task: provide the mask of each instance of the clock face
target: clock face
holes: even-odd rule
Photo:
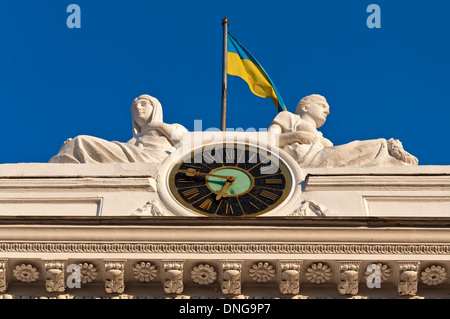
[[[208,145],[187,155],[177,164],[173,168],[169,175],[169,182],[170,190],[176,199],[187,208],[198,213],[209,216],[230,216],[249,217],[266,213],[281,204],[291,191],[292,185],[292,178],[286,165],[279,157],[264,149],[244,144],[234,143],[236,144],[224,144]]]

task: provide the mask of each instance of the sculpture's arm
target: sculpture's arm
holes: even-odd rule
[[[154,122],[150,124],[151,128],[158,131],[168,139],[174,145],[179,142],[183,138],[183,134],[187,131],[183,126],[175,124],[169,124],[161,122]]]
[[[278,147],[282,148],[287,145],[297,142],[301,144],[313,144],[317,141],[318,137],[316,134],[309,132],[304,131],[284,133],[282,132],[282,128],[277,124],[272,124],[267,131],[278,136]]]

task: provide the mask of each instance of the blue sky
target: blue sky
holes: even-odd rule
[[[411,1],[353,0],[279,1],[149,1],[75,0],[17,1],[2,1],[0,16],[0,163],[46,162],[56,153],[67,138],[79,135],[91,135],[109,140],[128,141],[132,136],[130,107],[134,97],[145,93],[157,97],[163,105],[165,123],[181,123],[192,132],[195,120],[203,120],[203,129],[220,126],[221,102],[222,29],[221,20],[227,16],[230,20],[229,31],[258,59],[275,83],[289,110],[293,112],[301,97],[314,93],[323,94],[329,102],[331,113],[321,132],[336,145],[356,140],[393,137],[401,140],[406,150],[418,157],[420,165],[450,165],[450,151],[448,147],[450,108],[448,97],[450,82],[449,0]],[[238,77],[228,76],[228,109],[227,128],[267,128],[277,112],[271,100],[254,96],[244,81]],[[368,4],[377,3],[381,9],[381,29],[369,29],[366,24]],[[66,24],[68,4],[79,4],[81,11],[81,29],[69,29]]]

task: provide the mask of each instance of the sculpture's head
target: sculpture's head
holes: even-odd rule
[[[318,94],[311,94],[301,99],[298,104],[295,113],[303,117],[309,117],[313,119],[316,124],[317,128],[322,126],[324,124],[329,113],[329,106],[325,98]]]
[[[157,99],[146,94],[138,96],[133,102],[131,109],[132,117],[133,131],[134,135],[140,133],[142,127],[151,122],[163,122],[162,113],[162,107],[160,103]]]

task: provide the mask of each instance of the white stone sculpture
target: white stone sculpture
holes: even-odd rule
[[[326,216],[330,214],[333,215],[332,211],[323,205],[320,205],[314,202],[310,199],[306,199],[301,202],[301,203],[300,207],[290,214],[290,216]]]
[[[144,206],[137,209],[130,215],[135,216],[164,216],[166,215],[164,211],[161,207],[161,205],[158,201],[154,199],[147,202]]]
[[[279,136],[279,146],[293,157],[301,167],[381,167],[411,165],[418,165],[418,159],[405,151],[400,141],[392,139],[378,139],[362,141],[354,141],[346,144],[335,146],[316,129],[324,124],[329,113],[329,105],[323,96],[316,94],[312,94],[301,99],[297,106],[295,114],[287,111],[280,112],[274,119],[269,127],[269,131]]]
[[[157,99],[145,94],[138,97],[133,101],[131,109],[132,115],[133,138],[126,143],[114,141],[110,142],[100,138],[85,135],[81,135],[66,141],[61,148],[58,154],[52,157],[49,162],[52,163],[117,163],[140,162],[161,162],[175,149],[175,145],[180,141],[183,135],[187,131],[181,124],[168,124],[163,122],[162,106]]]

